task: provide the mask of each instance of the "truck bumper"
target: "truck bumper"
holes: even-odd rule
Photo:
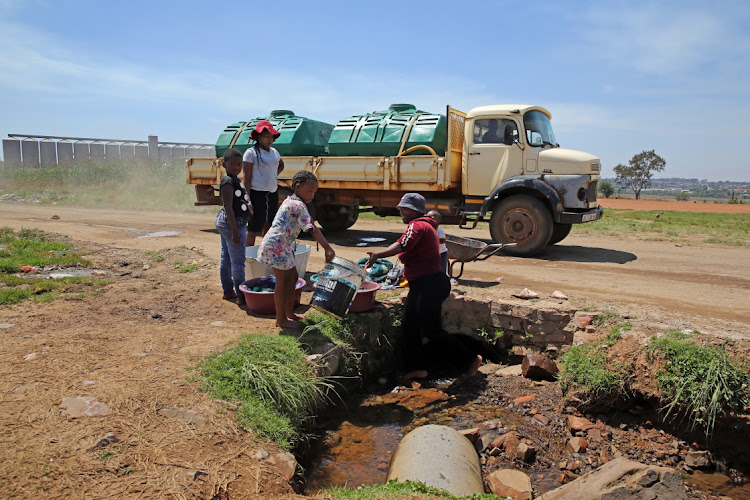
[[[603,207],[599,206],[597,208],[583,212],[561,212],[559,223],[566,224],[575,224],[595,221],[602,218],[604,211]]]

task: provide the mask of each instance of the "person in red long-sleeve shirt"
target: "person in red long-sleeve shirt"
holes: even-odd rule
[[[404,379],[424,378],[428,376],[428,367],[444,367],[448,365],[468,376],[476,374],[482,362],[481,356],[472,352],[461,342],[442,328],[441,313],[442,303],[450,293],[450,280],[442,270],[436,228],[437,224],[431,217],[425,217],[426,205],[424,197],[417,193],[405,193],[398,205],[399,213],[408,227],[399,239],[387,248],[378,252],[368,252],[369,258],[366,266],[371,267],[378,259],[397,255],[404,266],[404,276],[410,284],[402,322],[402,346]]]

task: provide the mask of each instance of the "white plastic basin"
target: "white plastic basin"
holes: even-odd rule
[[[246,279],[258,278],[274,274],[272,267],[262,263],[257,260],[259,245],[246,247]],[[312,249],[312,245],[302,244],[297,244],[295,255],[295,263],[300,279],[305,276],[308,260]]]

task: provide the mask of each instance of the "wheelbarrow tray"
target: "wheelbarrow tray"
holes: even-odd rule
[[[469,262],[474,260],[487,249],[499,249],[503,247],[503,244],[497,244],[489,245],[481,241],[469,238],[459,237],[451,235],[446,235],[446,245],[448,253],[448,258],[456,261],[465,262]]]

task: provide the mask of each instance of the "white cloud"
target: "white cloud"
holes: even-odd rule
[[[581,31],[589,49],[598,57],[618,66],[629,67],[638,72],[655,75],[683,75],[716,67],[722,61],[744,58],[750,43],[750,34],[743,28],[748,16],[747,8],[743,9],[741,3],[733,3],[741,8],[739,12],[734,9],[725,10],[718,6],[694,8],[688,3],[661,3],[635,3],[621,4],[616,9],[607,4],[598,4],[582,16],[583,24]]]

